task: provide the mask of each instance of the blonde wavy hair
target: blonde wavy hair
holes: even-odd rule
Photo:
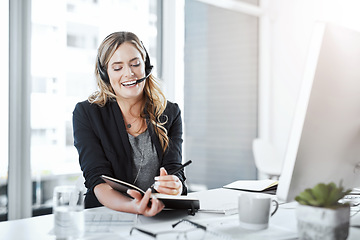
[[[98,90],[93,93],[88,97],[88,101],[101,107],[105,106],[109,100],[116,100],[117,97],[110,83],[106,83],[100,76],[99,69],[100,68],[106,71],[109,62],[114,53],[122,43],[127,42],[133,44],[140,53],[145,63],[146,61],[146,51],[138,37],[134,33],[128,32],[114,32],[106,37],[99,46],[97,58],[95,66],[95,74]],[[146,79],[144,89],[144,95],[143,108],[145,111],[141,112],[141,117],[145,119],[147,113],[151,124],[152,124],[162,147],[164,153],[169,145],[169,140],[166,129],[163,125],[167,123],[167,116],[163,122],[162,122],[160,118],[166,107],[167,101],[159,86],[157,79],[152,74]]]

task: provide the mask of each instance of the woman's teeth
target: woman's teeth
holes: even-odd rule
[[[132,86],[136,84],[136,80],[132,81],[122,83],[123,86]]]

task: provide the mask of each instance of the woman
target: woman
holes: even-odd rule
[[[74,144],[78,151],[80,164],[85,180],[85,185],[88,189],[85,199],[85,208],[95,207],[103,205],[115,210],[151,216],[155,215],[163,209],[164,205],[157,199],[152,198],[152,204],[148,204],[151,192],[150,187],[156,179],[154,186],[159,193],[175,195],[186,194],[185,177],[183,171],[175,175],[168,175],[166,171],[171,171],[181,165],[182,139],[182,122],[179,106],[166,100],[151,72],[152,66],[148,55],[143,45],[136,35],[130,32],[115,32],[106,37],[99,47],[95,71],[97,83],[99,90],[94,93],[85,101],[77,104],[73,113]],[[144,196],[132,189],[127,192],[132,198],[124,195],[113,189],[99,177],[102,175],[107,175],[134,184],[147,192]]]

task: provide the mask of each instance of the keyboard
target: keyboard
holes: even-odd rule
[[[352,207],[356,207],[360,205],[360,195],[358,194],[351,194],[347,195],[342,199],[338,202],[345,203],[351,204],[349,205]]]
[[[130,225],[134,224],[136,219],[136,215],[120,212],[110,211],[112,212],[103,212],[95,211],[93,212],[89,211],[85,211],[84,220],[85,218],[85,232],[109,232],[113,231],[110,229],[123,225]]]

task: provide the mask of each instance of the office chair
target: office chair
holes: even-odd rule
[[[273,145],[267,141],[263,139],[262,139],[257,138],[253,140],[252,147],[255,163],[256,166],[259,172],[259,175],[265,175],[266,178],[273,179],[278,179],[281,173],[282,169],[282,165],[283,161],[282,161]]]

